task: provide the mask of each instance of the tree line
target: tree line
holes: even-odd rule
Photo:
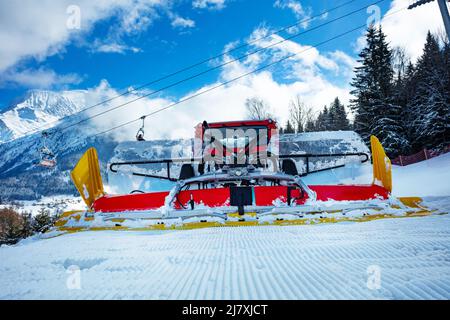
[[[280,133],[297,133],[319,131],[327,131],[350,130],[352,129],[345,107],[337,96],[329,106],[324,106],[323,110],[317,114],[313,110],[313,108],[308,106],[304,103],[298,94],[295,98],[290,101],[289,108],[289,116],[285,125],[280,127]],[[269,118],[276,119],[278,118],[270,112],[270,106],[262,98],[254,97],[246,100],[247,117],[250,119],[265,119]]]
[[[15,244],[22,239],[29,237],[35,234],[43,233],[49,230],[59,218],[59,214],[52,214],[47,210],[42,207],[34,217],[30,212],[18,212],[12,207],[6,208],[0,209],[0,246],[4,244],[11,245]]]
[[[290,101],[288,121],[280,130],[281,133],[296,133],[318,131],[355,130],[369,146],[371,134],[377,136],[383,145],[388,155],[392,158],[402,154],[411,154],[426,148],[436,150],[445,150],[450,144],[450,44],[445,36],[433,35],[428,32],[422,54],[416,62],[412,62],[404,49],[399,47],[391,48],[381,28],[371,25],[366,32],[366,44],[359,54],[351,85],[353,89],[351,93],[353,97],[348,108],[353,114],[354,118],[350,123],[345,107],[337,97],[317,114],[297,96]],[[262,99],[256,97],[247,99],[246,104],[247,116],[252,119],[276,118],[270,111],[269,105]]]
[[[402,154],[414,153],[424,148],[442,150],[450,145],[450,48],[448,40],[443,36],[440,42],[437,36],[428,32],[422,54],[414,64],[402,48],[391,49],[381,27],[369,26],[366,35],[366,45],[359,55],[359,66],[355,68],[355,75],[351,84],[355,89],[351,92],[354,97],[350,106],[355,116],[354,123],[354,130],[359,133],[367,144],[372,134],[378,137],[388,153],[392,157]]]

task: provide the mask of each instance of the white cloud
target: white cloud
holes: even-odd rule
[[[89,125],[91,133],[95,134],[112,128],[130,120],[137,119],[143,115],[157,109],[168,105],[174,101],[172,99],[147,97],[136,101],[128,105],[105,114],[91,119]],[[152,130],[146,130],[146,139],[169,138],[180,136],[190,137],[192,134],[188,135],[187,130],[189,121],[187,119],[183,124],[182,117],[186,115],[183,111],[172,118],[168,117],[167,113],[164,112],[156,116],[149,118],[146,124],[148,128],[152,127]],[[87,114],[92,116],[104,110],[120,105],[137,98],[145,92],[134,92],[127,95],[116,98],[121,92],[111,87],[106,80],[102,80],[98,86],[87,90],[86,99],[87,105],[95,105],[103,101],[113,98],[116,99],[88,111]],[[113,138],[120,141],[127,140],[133,140],[137,131],[141,124],[139,120],[135,123],[110,132]],[[178,128],[176,132],[173,132],[174,128]]]
[[[408,6],[413,1],[405,0],[393,0],[389,9],[381,20],[381,25],[387,36],[387,39],[390,43],[391,47],[398,46],[404,47],[409,56],[415,61],[422,53],[423,48],[428,30],[434,33],[444,29],[444,25],[440,13],[438,4],[436,1],[416,7],[412,10],[405,10],[390,16],[388,16],[392,13]],[[361,49],[361,44],[364,45],[364,35],[358,39],[357,49]]]
[[[226,0],[195,0],[192,2],[192,6],[195,8],[201,9],[220,10],[224,8],[225,8],[225,6]]]
[[[295,0],[275,0],[274,7],[283,9],[287,9],[291,10],[294,14],[297,20],[304,20],[298,25],[304,29],[308,27],[311,21],[312,10],[310,7],[304,8],[300,2]],[[288,32],[294,33],[298,32],[298,28],[292,27]]]
[[[137,53],[143,51],[139,48],[125,45],[116,43],[103,43],[95,42],[94,44],[93,51],[98,52],[109,53],[113,53],[124,54],[128,52]]]
[[[125,0],[114,0],[119,2],[117,4],[119,25],[117,30],[113,30],[113,32],[117,32],[124,34],[137,34],[147,29],[152,23],[155,20],[159,17],[158,10],[160,8],[167,10],[170,5],[168,0],[130,0],[123,3],[121,2]]]
[[[308,106],[313,106],[317,113],[325,104],[329,104],[337,96],[346,103],[349,99],[348,88],[335,86],[319,75],[312,75],[288,84],[281,84],[275,80],[270,72],[266,71],[248,77],[179,104],[146,119],[146,126],[152,130],[146,130],[146,139],[175,138],[191,138],[194,133],[193,127],[204,120],[212,122],[217,121],[239,120],[246,118],[245,103],[247,98],[257,96],[268,102],[281,125],[284,125],[288,116],[288,104],[298,94]],[[92,120],[93,133],[104,131],[134,119],[138,119],[143,115],[170,105],[177,100],[165,98],[145,98],[129,105]],[[117,141],[133,140],[140,125],[140,121],[110,132]],[[135,98],[139,95],[132,95],[127,97],[122,97],[109,104],[109,107],[118,105]],[[108,91],[103,89],[97,92],[104,99],[119,93],[109,87]],[[203,87],[196,91],[190,93],[181,99],[185,98],[213,87],[221,82],[217,82]],[[108,108],[105,104],[102,108]]]
[[[256,54],[240,62],[231,63],[222,68],[219,79],[181,97],[180,100],[204,91],[249,72],[278,58],[307,49],[307,51],[283,64],[276,65],[275,69],[270,68],[240,79],[172,107],[146,119],[147,126],[153,128],[146,132],[146,139],[169,138],[189,138],[193,136],[193,127],[202,120],[213,121],[239,120],[246,117],[245,102],[247,98],[257,96],[267,101],[280,124],[284,125],[288,117],[288,108],[290,100],[299,94],[303,101],[317,112],[330,103],[337,95],[346,105],[350,98],[348,85],[337,85],[328,80],[322,71],[328,71],[341,73],[345,76],[351,72],[354,62],[352,58],[340,51],[325,53],[309,46],[288,41],[279,47],[271,49],[267,54]],[[96,132],[106,130],[130,120],[137,119],[143,115],[170,105],[178,100],[171,98],[156,98],[148,97],[98,118],[93,119],[93,125]],[[114,131],[113,136],[118,140],[128,140],[133,139],[140,125],[138,121],[133,124]],[[115,106],[138,97],[139,93],[113,101],[109,106]],[[289,74],[288,81],[282,82],[274,75],[281,70]],[[280,40],[279,36],[268,38],[266,43],[259,43],[260,48],[272,41]],[[267,31],[263,29],[257,29],[251,37],[258,37]],[[118,94],[113,88],[98,91],[107,93],[112,96]],[[234,57],[226,55],[222,62],[228,61]],[[224,47],[229,48],[237,44],[233,43]]]
[[[176,28],[180,28],[182,29],[187,28],[191,28],[195,27],[195,21],[192,20],[188,18],[185,18],[175,15],[173,18],[171,23],[172,27]]]
[[[82,79],[79,75],[71,73],[61,75],[52,70],[41,67],[41,68],[33,70],[32,69],[18,70],[12,68],[0,74],[0,87],[13,85],[13,86],[17,85],[34,88],[46,89],[61,86],[80,83]]]
[[[257,28],[250,37],[248,41],[252,43],[254,42],[254,46],[261,48],[271,46],[269,54],[275,60],[291,55],[295,55],[288,60],[291,62],[299,63],[302,68],[315,68],[320,67],[329,70],[337,70],[338,66],[335,61],[320,54],[318,49],[308,45],[303,45],[292,40],[281,42],[285,39],[279,35],[274,34],[266,38],[266,37],[271,31],[266,28]],[[255,42],[255,39],[261,39],[265,39]]]
[[[348,55],[344,52],[340,50],[338,50],[331,52],[329,55],[335,60],[343,63],[343,64],[352,68],[356,65],[356,60]]]
[[[335,51],[328,53],[328,57],[329,57],[335,62],[340,73],[345,81],[350,81],[350,80],[354,75],[353,71],[357,64],[357,60],[352,57],[351,57],[344,52],[339,50],[335,50]]]
[[[67,21],[73,16],[67,13],[67,8],[75,2],[71,0],[43,0],[39,1],[31,0],[21,1],[0,1],[0,53],[0,73],[25,58],[33,58],[42,60],[49,56],[62,51],[67,44],[71,41],[89,33],[95,23],[104,19],[114,16],[116,23],[110,33],[119,38],[125,34],[133,34],[146,29],[157,16],[157,9],[170,7],[171,0],[100,0],[96,1],[86,0],[77,0],[76,4],[80,10],[80,29],[67,29]]]

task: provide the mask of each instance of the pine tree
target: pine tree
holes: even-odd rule
[[[405,77],[403,73],[399,70],[396,77],[393,87],[392,102],[394,106],[398,106],[398,118],[397,123],[404,139],[404,143],[399,147],[398,145],[397,154],[403,154],[407,153],[411,150],[409,139],[407,117],[407,101],[408,103],[406,92]]]
[[[319,131],[325,131],[330,130],[331,124],[329,112],[327,106],[324,106],[324,109],[319,113],[316,124],[316,130]]]
[[[295,133],[295,129],[294,128],[291,124],[289,120],[288,120],[285,128],[284,131],[285,134]]]
[[[445,112],[447,116],[445,122],[446,120],[446,127],[447,129],[445,135],[445,140],[442,144],[437,146],[438,149],[442,150],[450,146],[450,39],[446,38],[444,40],[444,44],[442,52],[443,63],[443,67],[439,69],[443,72],[443,76],[444,88],[444,93],[446,97],[446,105],[447,107]]]
[[[41,208],[38,214],[34,217],[33,226],[33,231],[37,233],[43,233],[47,231],[53,224],[53,219],[49,211],[43,208]]]
[[[316,126],[316,122],[312,119],[310,120],[308,120],[305,126],[305,132],[312,132],[317,131]]]
[[[380,140],[386,151],[389,156],[394,157],[402,153],[409,142],[406,140],[401,118],[402,112],[402,106],[397,104],[394,97],[394,88],[393,77],[394,73],[392,65],[392,54],[387,43],[386,38],[380,27],[378,30],[378,48],[379,62],[377,65],[378,73],[379,95],[378,108],[376,108],[378,117],[374,117],[375,123],[372,130],[372,134],[376,135]]]
[[[448,66],[445,55],[445,48],[441,51],[437,40],[428,32],[423,54],[419,59],[417,63],[417,84],[414,96],[411,103],[411,109],[414,119],[413,124],[414,130],[413,135],[415,144],[419,146],[430,148],[443,149],[450,144],[450,102],[449,83],[450,85]]]
[[[318,131],[323,131],[323,120],[324,116],[323,115],[323,111],[320,111],[316,120],[315,126],[315,130]]]
[[[31,237],[29,236],[33,235],[33,219],[31,213],[27,212],[25,212],[21,214],[22,224],[21,233],[21,237],[24,238]]]
[[[344,105],[341,103],[338,97],[337,96],[330,106],[329,118],[330,126],[329,130],[333,130],[337,131],[342,130],[349,130],[349,120],[348,120]]]
[[[372,25],[367,29],[366,40],[366,47],[360,52],[358,62],[360,65],[355,68],[355,76],[353,79],[351,84],[355,89],[351,91],[351,94],[355,96],[355,99],[351,100],[351,108],[355,114],[354,123],[354,130],[359,133],[366,143],[370,140],[371,126],[374,113],[372,109],[372,101],[374,100],[375,66],[376,38],[376,28]]]
[[[409,142],[407,146],[404,148],[403,153],[406,154],[414,153],[422,148],[415,143],[414,144],[414,140],[415,131],[413,125],[415,119],[414,114],[412,111],[413,109],[412,101],[417,87],[417,74],[415,66],[410,62],[406,68],[405,73],[403,77],[399,95],[397,98],[400,103],[403,101],[404,105],[402,112],[402,122],[405,132],[406,138]]]
[[[358,62],[362,64],[355,68],[355,77],[352,82],[352,86],[356,89],[351,92],[356,98],[352,100],[352,109],[355,113],[355,118],[354,125],[357,132],[360,133],[365,142],[369,145],[370,136],[374,135],[378,137],[390,157],[395,157],[408,144],[401,122],[401,115],[402,107],[396,104],[393,98],[393,78],[392,55],[381,27],[377,29],[373,26],[370,26],[366,34],[367,46],[361,51]]]

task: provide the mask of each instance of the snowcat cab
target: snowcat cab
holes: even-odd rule
[[[96,150],[92,148],[82,157],[70,176],[89,209],[84,212],[71,212],[64,215],[57,224],[59,229],[69,231],[91,229],[180,229],[219,226],[239,226],[277,224],[281,225],[347,221],[365,221],[380,218],[431,214],[430,210],[420,205],[421,198],[395,198],[391,195],[392,187],[390,161],[377,138],[372,135],[371,142],[373,169],[373,184],[334,185],[306,184],[302,178],[312,173],[340,168],[345,164],[331,161],[332,165],[325,167],[317,166],[310,161],[318,159],[355,157],[360,164],[370,161],[370,154],[362,152],[328,153],[315,154],[302,152],[282,154],[277,147],[278,136],[276,124],[272,119],[263,120],[210,123],[204,122],[196,126],[191,157],[117,162],[110,163],[109,171],[116,175],[121,167],[130,168],[129,175],[152,179],[166,180],[174,184],[169,191],[133,192],[129,194],[109,195],[104,192]],[[159,171],[147,171],[140,168],[148,165],[157,165],[164,169]],[[89,220],[95,222],[91,227]]]
[[[276,122],[270,119],[265,120],[259,120],[237,121],[209,123],[205,121],[195,127],[194,154],[201,159],[203,164],[210,162],[214,162],[216,169],[226,170],[237,167],[247,167],[251,165],[255,167],[263,167],[267,165],[267,160],[275,149],[275,143],[278,132]]]

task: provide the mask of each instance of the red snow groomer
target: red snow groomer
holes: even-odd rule
[[[343,166],[339,165],[322,169],[311,170],[309,163],[313,158],[342,157],[357,157],[362,163],[370,161],[370,155],[365,153],[306,154],[279,154],[277,125],[275,121],[268,120],[210,123],[204,122],[196,126],[191,158],[182,158],[117,162],[111,163],[109,167],[112,173],[117,173],[121,166],[161,165],[165,167],[161,174],[144,171],[130,171],[131,175],[152,179],[170,180],[174,184],[171,190],[160,192],[147,192],[136,190],[130,194],[110,195],[104,192],[96,150],[92,148],[81,158],[71,174],[74,183],[88,207],[86,212],[66,212],[56,225],[60,230],[104,229],[165,229],[276,224],[298,224],[345,221],[363,221],[380,218],[430,214],[430,210],[420,205],[421,198],[392,198],[391,164],[377,138],[372,135],[371,142],[373,169],[373,183],[368,185],[308,185],[301,179],[306,175],[319,171],[333,169]],[[300,174],[297,168],[300,159],[307,169]]]

